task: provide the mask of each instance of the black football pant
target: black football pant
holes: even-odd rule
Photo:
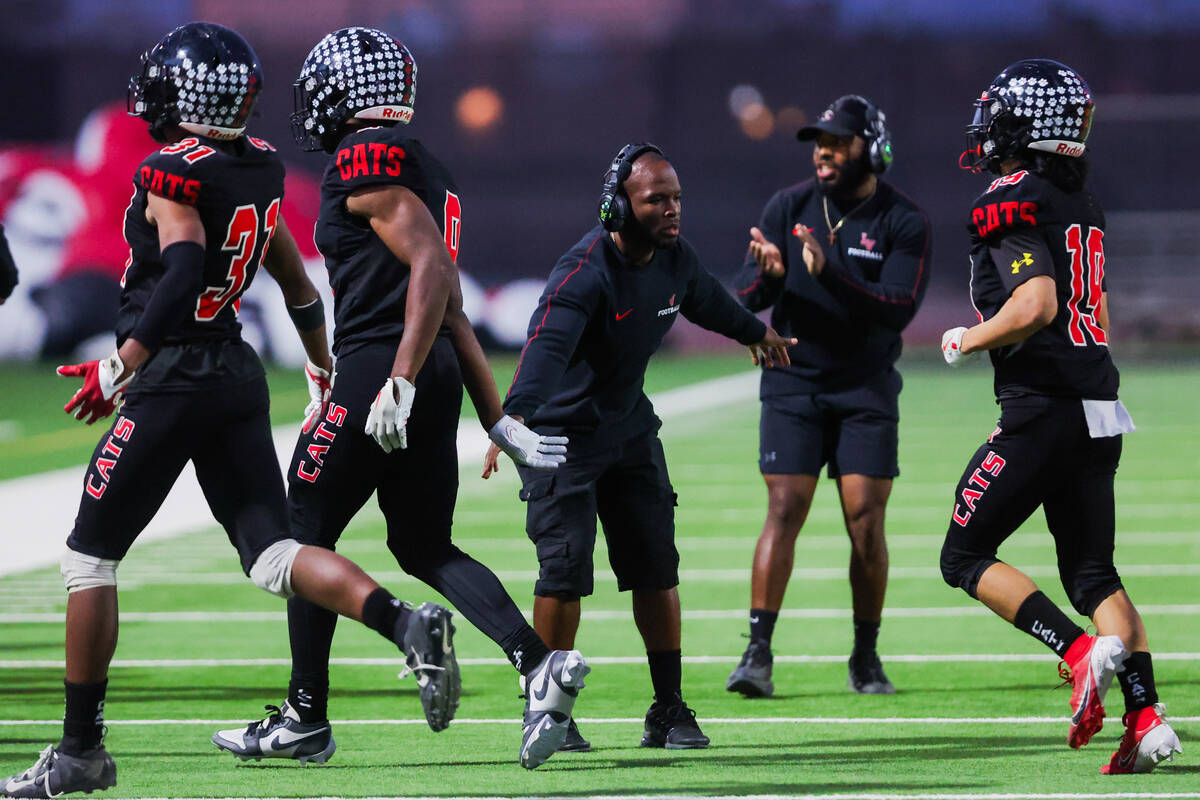
[[[264,377],[244,383],[182,392],[135,393],[126,400],[108,432],[100,440],[89,463],[76,523],[66,543],[72,551],[119,561],[159,509],[187,462],[191,460],[208,505],[238,551],[243,569],[247,574],[260,554],[271,544],[289,537],[284,492],[270,430],[268,389]]]
[[[1101,602],[1123,586],[1113,563],[1115,530],[1114,479],[1122,448],[1122,436],[1090,438],[1080,399],[1028,396],[1002,401],[1002,415],[995,433],[973,455],[957,485],[952,516],[941,554],[941,570],[945,581],[975,597],[982,572],[998,561],[997,548],[1041,505],[1056,546],[1059,574],[1073,608],[1089,618]]]
[[[529,625],[492,571],[451,544],[451,527],[458,486],[457,436],[463,389],[457,359],[450,340],[439,335],[415,381],[415,396],[407,428],[407,448],[387,454],[364,429],[371,404],[389,376],[398,344],[394,341],[365,345],[338,359],[332,396],[321,424],[299,439],[288,471],[290,525],[299,541],[333,549],[345,527],[374,491],[387,523],[387,544],[402,569],[444,595],[472,624],[503,647]],[[288,603],[293,656],[293,682],[319,687],[328,685],[327,668],[336,615],[297,597]]]

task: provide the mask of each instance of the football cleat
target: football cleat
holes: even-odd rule
[[[1175,753],[1183,754],[1177,735],[1163,717],[1166,707],[1159,703],[1152,706],[1126,713],[1123,718],[1125,730],[1118,749],[1113,755],[1109,764],[1099,769],[1102,774],[1121,774],[1148,773],[1163,760],[1172,760]]]
[[[453,613],[438,604],[425,601],[408,616],[405,628],[398,644],[406,655],[406,666],[399,677],[415,674],[420,690],[420,698],[428,725],[436,732],[446,729],[455,715],[461,693],[461,678],[452,643],[455,628],[450,622]]]
[[[533,769],[544,763],[563,746],[567,736],[572,712],[580,689],[584,688],[584,677],[591,671],[578,650],[555,650],[547,654],[526,681],[526,700],[523,718],[522,742],[519,754],[519,763],[527,769]]]
[[[738,692],[747,697],[770,697],[775,689],[771,679],[773,662],[773,656],[769,647],[765,642],[751,640],[741,658],[740,662],[727,678],[726,691]]]
[[[563,744],[558,748],[558,752],[589,752],[591,749],[590,741],[583,738],[573,717],[569,721],[567,732]]]
[[[1070,703],[1072,711],[1068,735],[1068,746],[1076,749],[1084,746],[1102,729],[1105,713],[1103,702],[1115,675],[1129,654],[1119,637],[1114,635],[1093,637],[1085,633],[1078,642],[1072,644],[1059,668],[1060,677],[1074,686]]]
[[[116,764],[102,745],[75,757],[61,752],[54,746],[45,747],[33,765],[22,773],[0,780],[0,796],[18,798],[37,798],[56,797],[62,794],[81,791],[87,793],[116,786]]]
[[[679,695],[675,695],[671,703],[662,703],[656,699],[651,705],[646,715],[641,746],[671,749],[695,749],[708,747],[710,739],[703,734],[696,720],[695,712],[689,708]]]
[[[270,705],[264,706],[271,713],[264,719],[250,723],[243,728],[221,730],[214,733],[211,740],[219,748],[229,752],[244,761],[252,759],[256,761],[266,758],[289,758],[299,761],[302,766],[312,762],[323,765],[337,748],[328,721],[308,724],[303,723],[295,710],[285,701],[281,707]]]
[[[877,653],[873,652],[866,656],[852,654],[848,662],[848,673],[847,684],[854,692],[861,694],[895,694],[895,688],[885,674],[880,660]]]

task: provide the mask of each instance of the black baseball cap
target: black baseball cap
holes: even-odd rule
[[[846,95],[835,100],[820,116],[816,122],[800,129],[797,134],[797,138],[802,141],[815,140],[823,131],[838,136],[850,136],[855,135],[867,138],[871,129],[867,121],[867,110],[870,102],[858,95]]]

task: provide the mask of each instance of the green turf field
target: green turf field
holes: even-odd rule
[[[1050,652],[941,582],[936,563],[959,470],[997,418],[985,367],[953,371],[911,364],[901,399],[901,470],[889,509],[891,583],[879,647],[898,694],[888,697],[853,696],[845,686],[845,660],[851,641],[846,541],[832,483],[822,486],[798,547],[796,570],[775,638],[775,699],[750,701],[724,692],[724,680],[743,648],[750,559],[764,509],[764,490],[756,469],[758,408],[752,400],[667,418],[662,433],[680,505],[677,521],[684,615],[684,690],[713,746],[703,751],[643,750],[637,746],[651,687],[627,597],[618,595],[599,546],[596,595],[586,600],[578,645],[594,666],[575,712],[594,752],[559,755],[532,774],[516,765],[521,704],[514,672],[494,645],[460,619],[456,639],[465,687],[457,722],[435,735],[424,725],[413,679],[398,682],[399,654],[374,634],[344,622],[335,639],[330,712],[339,749],[327,766],[302,769],[290,763],[241,764],[208,743],[213,729],[247,722],[286,695],[288,644],[282,604],[241,578],[235,554],[215,525],[178,539],[136,546],[121,568],[122,631],[108,696],[109,748],[118,762],[119,785],[108,794],[121,797],[862,795],[1200,797],[1200,481],[1199,371],[1193,367],[1124,367],[1122,394],[1140,429],[1127,438],[1117,485],[1118,566],[1149,627],[1158,686],[1186,753],[1149,776],[1100,777],[1122,729],[1115,715],[1087,749],[1072,752],[1065,744],[1070,689],[1059,689]],[[55,567],[0,579],[0,776],[22,770],[61,732],[64,593]],[[0,414],[0,479],[83,463],[99,435],[57,412],[73,390],[49,373],[6,368],[6,396],[18,398]],[[458,544],[497,571],[521,607],[529,609],[537,560],[525,537],[514,469],[508,461],[497,480],[479,481],[476,463],[463,464],[455,537]],[[379,513],[368,507],[347,533],[340,549],[406,599],[432,599],[432,591],[401,574],[385,549]],[[1030,572],[1064,609],[1052,545],[1037,516],[1000,553]],[[741,358],[661,359],[647,381],[651,392],[745,369]],[[273,375],[276,422],[297,418],[307,396],[298,375]],[[1108,703],[1110,716],[1123,710],[1116,686]],[[8,525],[20,525],[21,509],[7,508]],[[29,531],[29,535],[64,536],[66,531]]]

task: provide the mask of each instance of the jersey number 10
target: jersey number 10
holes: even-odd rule
[[[232,301],[236,312],[240,303],[240,296],[253,274],[247,275],[247,268],[254,254],[260,231],[259,215],[255,205],[249,204],[237,207],[229,223],[222,250],[234,252],[224,282],[221,286],[208,286],[198,299],[195,314],[196,321],[214,320],[222,309]],[[263,216],[262,227],[266,234],[258,261],[258,267],[262,264],[276,227],[281,199],[276,197],[268,206]]]
[[[1087,346],[1090,340],[1097,345],[1107,346],[1107,334],[1098,322],[1096,315],[1102,300],[1105,257],[1103,246],[1104,230],[1089,225],[1085,242],[1080,224],[1073,224],[1066,229],[1066,248],[1071,257],[1071,297],[1069,303],[1068,333],[1074,346]]]

